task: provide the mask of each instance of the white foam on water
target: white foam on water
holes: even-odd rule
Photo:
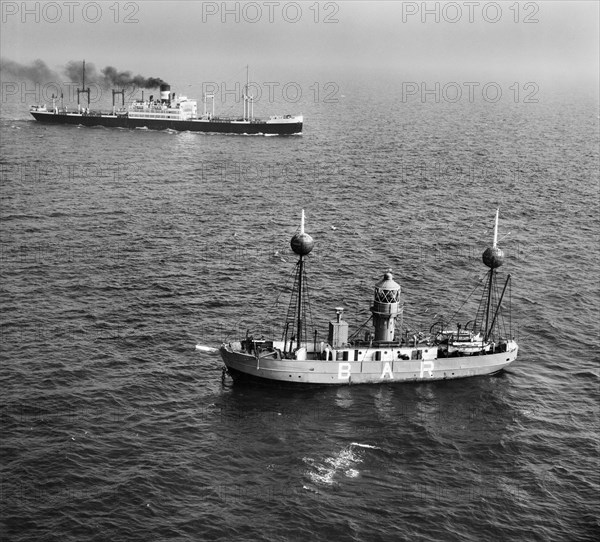
[[[336,455],[324,458],[322,462],[318,462],[311,458],[307,457],[303,458],[304,463],[310,467],[306,474],[314,484],[331,485],[335,484],[335,474],[342,473],[349,478],[355,478],[360,475],[360,471],[354,467],[363,461],[361,455],[353,451],[353,447],[357,447],[375,449],[379,449],[378,447],[366,444],[358,443],[352,443],[344,448]]]
[[[365,444],[353,442],[353,443],[350,444],[350,446],[357,446],[365,448],[376,449],[380,449],[379,447],[372,445]]]

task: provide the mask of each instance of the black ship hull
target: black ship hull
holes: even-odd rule
[[[67,114],[42,111],[31,111],[32,116],[38,121],[51,124],[81,125],[90,127],[99,126],[114,128],[166,130],[257,135],[290,135],[302,133],[302,122],[292,122],[262,121],[258,120],[248,121],[223,119],[201,120],[179,120],[131,118],[125,115],[96,115],[72,113]]]

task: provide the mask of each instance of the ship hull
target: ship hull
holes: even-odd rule
[[[235,381],[246,381],[278,384],[311,385],[338,385],[371,384],[429,381],[452,379],[494,374],[504,369],[516,360],[518,351],[517,343],[511,342],[507,350],[499,353],[409,360],[397,359],[370,361],[340,361],[275,359],[271,356],[257,358],[251,354],[235,351],[224,344],[220,349],[222,358],[229,373]]]
[[[83,115],[78,113],[56,114],[52,112],[40,111],[31,111],[32,116],[38,121],[42,123],[93,127],[98,126],[113,128],[167,130],[184,131],[257,135],[290,135],[302,133],[303,122],[251,121],[209,120],[179,120],[131,118],[127,116],[109,115]]]

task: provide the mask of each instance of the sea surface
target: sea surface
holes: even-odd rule
[[[264,104],[267,113],[304,113],[306,126],[301,137],[237,136],[39,125],[27,115],[28,102],[3,103],[0,125],[1,149],[1,541],[189,541],[594,540],[599,533],[598,406],[599,397],[598,184],[599,153],[597,88],[539,89],[534,104],[505,92],[501,100],[401,100],[397,81],[371,79],[340,83],[328,100],[307,91],[299,102]],[[296,260],[288,245],[305,209],[306,229],[317,242],[307,264],[313,321],[323,338],[338,305],[354,330],[368,318],[374,285],[389,268],[402,288],[405,327],[424,330],[441,317],[469,320],[478,306],[475,296],[454,315],[485,273],[480,254],[492,241],[495,209],[500,208],[500,244],[507,256],[500,277],[511,274],[512,331],[520,346],[518,361],[498,376],[428,383],[289,389],[233,385],[217,355],[195,351],[195,344],[215,346],[251,333],[280,335]]]

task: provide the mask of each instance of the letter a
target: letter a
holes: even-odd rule
[[[393,380],[394,378],[389,362],[386,362],[380,378],[383,380],[384,379],[386,374],[388,374],[390,379]]]

